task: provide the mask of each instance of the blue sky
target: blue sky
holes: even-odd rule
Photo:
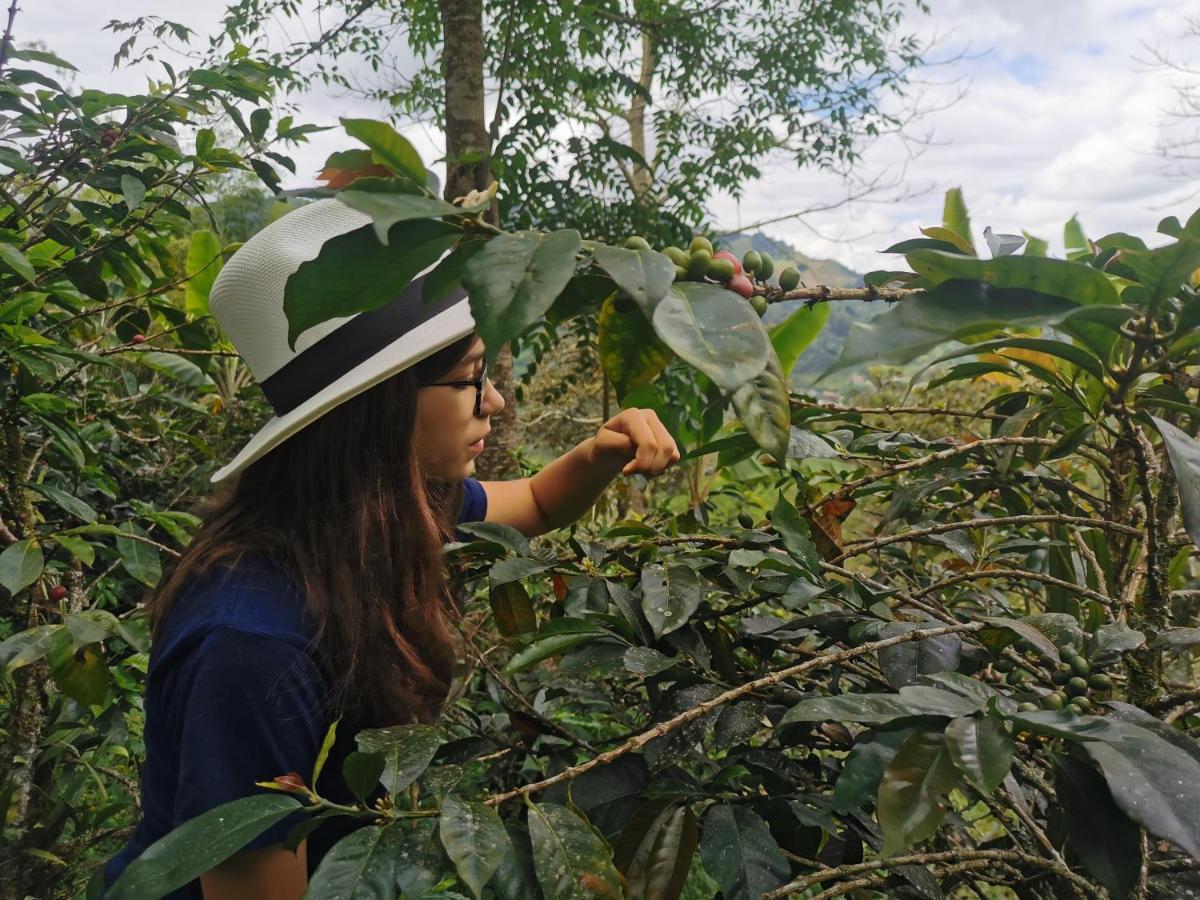
[[[1093,236],[1120,229],[1152,238],[1155,224],[1166,214],[1185,216],[1200,204],[1200,196],[1189,181],[1174,177],[1155,147],[1191,125],[1169,119],[1180,76],[1148,66],[1151,48],[1162,48],[1181,60],[1200,59],[1200,38],[1183,38],[1188,26],[1179,4],[1160,0],[1136,3],[1125,0],[931,0],[932,16],[910,15],[907,27],[936,42],[933,59],[955,60],[920,73],[920,105],[933,110],[911,129],[907,140],[889,137],[868,149],[852,176],[859,184],[877,178],[901,178],[902,186],[852,204],[763,227],[764,231],[813,255],[833,257],[861,271],[889,265],[877,250],[939,221],[943,192],[956,185],[963,188],[976,230],[1031,231],[1061,248],[1062,225],[1075,213]],[[18,40],[41,40],[83,69],[86,83],[118,90],[140,90],[145,74],[109,67],[118,40],[101,28],[116,8],[89,0],[55,0],[51,3],[26,2],[18,16]],[[854,187],[830,174],[795,169],[783,162],[765,167],[763,180],[749,186],[741,201],[718,196],[712,205],[716,221],[725,229],[836,202]],[[205,33],[224,8],[224,0],[121,0],[119,15],[157,14],[182,21]],[[343,97],[316,94],[304,99],[298,119],[331,125],[339,115],[373,115],[379,110]],[[302,183],[308,183],[327,154],[346,143],[336,131],[316,136],[311,146],[296,153]],[[428,160],[441,154],[440,135],[417,127],[408,133]]]

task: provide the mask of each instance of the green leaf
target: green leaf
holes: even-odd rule
[[[72,71],[79,71],[76,67],[50,51],[27,48],[18,49],[10,47],[9,57],[34,62],[41,62],[55,67]]]
[[[339,120],[349,135],[361,141],[371,149],[374,161],[386,166],[399,174],[407,176],[419,185],[426,184],[426,169],[419,155],[410,142],[386,123],[369,119],[341,118]]]
[[[985,796],[990,795],[1004,779],[1010,769],[1014,752],[1014,742],[1003,721],[992,717],[971,716],[956,718],[949,723],[944,732],[947,750],[953,763],[964,776]]]
[[[666,366],[672,357],[672,353],[653,330],[648,321],[629,300],[612,294],[603,302],[598,319],[598,351],[601,364],[615,391],[619,403],[630,390],[652,381]]]
[[[1116,897],[1127,897],[1138,879],[1140,854],[1140,830],[1117,807],[1103,778],[1088,765],[1071,757],[1056,754],[1053,758],[1055,773],[1055,792],[1062,807],[1068,841],[1088,871]]]
[[[83,539],[71,536],[59,534],[54,534],[49,537],[60,545],[86,566],[91,566],[95,559],[95,549],[91,543]]]
[[[1084,257],[1089,257],[1093,255],[1089,242],[1076,216],[1074,216],[1064,225],[1064,242],[1067,258],[1071,260]]]
[[[772,524],[779,533],[784,546],[797,561],[807,565],[812,572],[819,567],[820,557],[812,541],[808,523],[802,519],[796,509],[781,493],[772,512],[771,519]]]
[[[727,805],[718,803],[708,808],[703,821],[700,848],[705,871],[719,884],[723,900],[758,900],[762,894],[780,887],[788,881],[790,868],[766,823],[756,813],[742,805]]]
[[[326,241],[317,257],[301,264],[286,283],[283,308],[289,323],[288,343],[294,350],[299,336],[313,326],[332,318],[372,310],[392,301],[417,274],[433,265],[459,238],[458,228],[438,220],[420,219],[399,223],[389,235],[391,246],[382,245],[375,236],[373,226],[365,226]]]
[[[0,261],[27,281],[33,283],[36,278],[36,273],[31,263],[18,248],[10,244],[0,242]]]
[[[766,369],[770,348],[770,341],[756,313],[738,294],[717,285],[697,282],[676,283],[654,310],[652,323],[659,336],[678,356],[706,375],[726,393],[732,393]]]
[[[299,801],[287,795],[270,794],[244,797],[214,808],[184,823],[151,845],[127,867],[106,894],[106,900],[144,900],[165,895],[182,887],[228,858],[260,834],[300,808]]]
[[[949,360],[967,355],[989,353],[1006,348],[1024,349],[1047,354],[1067,361],[1102,381],[1105,374],[1102,362],[1092,354],[1080,347],[1061,341],[1046,339],[1011,337],[1005,337],[995,340],[972,344],[967,347],[942,356],[928,365],[933,366]],[[1014,364],[1021,364],[1023,360],[1013,359]]]
[[[120,179],[120,187],[129,214],[141,206],[146,194],[146,187],[140,179],[128,174],[123,174]]]
[[[532,804],[527,802],[529,813],[529,830],[537,879],[546,900],[621,900],[624,895],[607,846],[588,824],[565,807],[550,803]]]
[[[1067,299],[1081,305],[1117,305],[1120,299],[1112,283],[1102,272],[1083,263],[1027,256],[1005,256],[992,259],[980,259],[933,250],[917,250],[905,256],[910,265],[932,288],[954,279],[981,281],[996,288],[1013,289]]]
[[[848,813],[861,807],[877,795],[880,782],[884,772],[902,745],[916,728],[916,727],[870,731],[857,739],[835,784],[831,799],[833,812]]]
[[[1025,730],[1082,743],[1098,741],[1119,739],[1120,735],[1108,719],[1092,716],[1078,716],[1068,711],[1040,710],[1024,713],[1014,713],[1010,717],[1018,730]]]
[[[501,635],[508,637],[532,632],[537,628],[536,616],[527,591],[519,581],[511,581],[501,584],[492,584],[489,593],[489,601],[498,630]]]
[[[732,397],[732,406],[747,431],[761,448],[771,454],[781,463],[789,454],[791,434],[789,390],[773,348],[768,350],[766,368],[751,380],[736,390]]]
[[[578,633],[555,634],[535,641],[513,656],[503,671],[509,674],[514,674],[528,668],[536,663],[565,651],[600,636],[608,634],[605,630],[598,628]]]
[[[1162,436],[1177,484],[1185,529],[1195,545],[1200,547],[1200,443],[1172,424],[1156,417],[1149,417]]]
[[[431,725],[396,725],[385,728],[360,731],[355,738],[360,751],[374,753],[382,753],[385,760],[383,779],[384,786],[392,796],[396,796],[416,780],[428,767],[442,742],[439,730]]]
[[[43,657],[58,631],[64,628],[59,625],[40,625],[33,628],[19,631],[0,642],[0,664],[10,673]]]
[[[0,582],[12,595],[32,584],[41,576],[44,566],[44,559],[41,547],[35,539],[24,539],[9,545],[0,555]]]
[[[1098,764],[1118,807],[1153,834],[1174,842],[1192,857],[1200,859],[1200,817],[1195,814],[1200,808],[1200,760],[1149,730],[1133,723],[1109,717],[1105,723],[1118,734],[1082,744],[1083,750]]]
[[[944,201],[943,218],[943,227],[961,239],[965,245],[964,249],[969,253],[974,254],[975,250],[972,237],[970,221],[961,188],[956,187],[947,190]]]
[[[464,210],[440,199],[408,194],[367,192],[356,190],[348,190],[338,193],[338,199],[347,205],[371,217],[376,235],[380,243],[388,245],[390,228],[399,222],[420,219],[462,215]]]
[[[948,341],[966,339],[1007,328],[1056,323],[1079,307],[1071,300],[1020,290],[1002,289],[979,283],[951,281],[899,303],[874,319],[851,323],[840,357],[820,378],[856,365],[885,363],[903,365]]]
[[[309,785],[315,789],[325,764],[336,741],[336,731],[340,721],[340,717],[331,723],[327,730],[315,761]]]
[[[948,794],[959,784],[960,776],[952,761],[940,728],[914,732],[903,744],[885,771],[881,781],[877,806],[877,817],[884,836],[883,855],[890,855],[910,847],[933,834],[948,810]]]
[[[513,850],[503,858],[492,879],[491,886],[498,900],[528,900],[539,896],[530,841],[527,833],[512,825],[506,825],[506,830]]]
[[[342,771],[343,779],[352,792],[363,803],[380,783],[386,763],[385,755],[380,752],[352,751],[343,762]]]
[[[769,336],[779,360],[781,371],[789,378],[800,357],[821,332],[829,318],[832,307],[831,303],[821,303],[810,306],[802,304],[785,319],[769,328]]]
[[[675,276],[674,263],[662,253],[652,250],[635,250],[613,247],[603,244],[592,244],[590,248],[596,265],[612,278],[617,287],[642,310],[644,316],[648,321],[652,318],[654,309],[670,290]]]
[[[702,599],[702,590],[699,577],[695,570],[687,566],[677,565],[668,566],[653,564],[642,569],[641,584],[643,594],[642,609],[656,637],[661,637],[684,626],[699,606]]]
[[[120,536],[116,536],[115,542],[123,567],[133,577],[149,587],[154,587],[161,579],[162,571],[158,548],[142,541]],[[119,525],[119,531],[125,534],[136,534],[145,536],[141,530],[128,521]]]
[[[189,387],[198,387],[214,383],[200,367],[186,357],[171,353],[155,351],[136,351],[131,354],[135,361],[151,369],[163,373]]]
[[[836,721],[869,724],[883,724],[898,718],[919,715],[932,715],[954,717],[970,715],[982,710],[987,702],[925,685],[903,687],[897,694],[848,694],[829,697],[818,697],[800,701],[787,712],[779,722],[779,726],[794,722]]]
[[[84,522],[94,522],[97,517],[96,511],[89,505],[66,491],[48,484],[33,484],[29,486],[53,502],[66,512]]]
[[[639,808],[621,834],[614,850],[614,862],[625,877],[627,896],[655,900],[677,900],[683,891],[699,841],[699,830],[697,820],[689,807],[661,799],[650,801]]]
[[[917,683],[919,676],[956,669],[960,661],[962,642],[958,635],[942,635],[935,637],[910,641],[883,648],[876,652],[880,667],[890,683],[896,688]],[[927,623],[896,622],[885,625],[877,637],[883,639],[928,627]]]
[[[1025,639],[1042,654],[1055,661],[1059,660],[1058,649],[1052,640],[1032,624],[1023,620],[998,617],[980,617],[979,621],[984,622],[989,626],[976,633],[977,638],[994,653],[998,653],[1005,647],[1013,643],[1019,638]]]
[[[1163,247],[1145,251],[1121,250],[1121,261],[1134,270],[1140,283],[1145,289],[1147,295],[1144,301],[1152,308],[1157,306],[1161,301],[1178,293],[1182,286],[1188,282],[1193,271],[1200,266],[1200,240],[1192,233],[1177,242]]]
[[[223,265],[223,258],[220,245],[215,234],[208,229],[198,229],[192,233],[189,243],[185,269],[188,279],[185,288],[185,310],[189,316],[200,317],[209,315],[209,298],[213,284]]]
[[[403,824],[393,824],[385,826],[370,825],[357,829],[339,841],[326,853],[312,878],[304,895],[305,900],[326,900],[333,897],[342,900],[394,900],[397,894],[397,876],[404,857],[400,852],[411,839]]]
[[[496,872],[502,860],[510,851],[511,845],[503,823],[493,808],[479,801],[469,801],[450,795],[442,803],[439,830],[441,841],[459,876],[476,898],[480,897],[484,887]]]
[[[463,282],[469,294],[471,309],[478,333],[487,346],[490,357],[544,314],[574,276],[577,254],[581,248],[580,234],[572,229],[546,233],[526,231],[498,235],[468,261],[463,271]]]
[[[109,685],[108,669],[100,650],[100,643],[87,643],[79,647],[69,629],[64,628],[55,633],[47,647],[46,657],[50,673],[57,687],[69,697],[84,705],[99,705],[107,697]]]

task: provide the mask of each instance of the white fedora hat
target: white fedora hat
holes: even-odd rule
[[[370,224],[372,218],[334,199],[322,199],[288,213],[252,237],[229,260],[214,282],[210,295],[210,310],[245,362],[276,412],[230,462],[211,476],[216,483],[238,473],[329,410],[474,331],[475,324],[462,288],[435,303],[425,304],[421,297],[422,278],[433,266],[420,273],[393,301],[373,311],[328,320],[301,333],[293,350],[288,343],[288,324],[283,307],[286,283],[303,262],[316,258],[326,241]]]

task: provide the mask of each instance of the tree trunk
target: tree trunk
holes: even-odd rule
[[[646,140],[646,129],[645,116],[647,105],[646,96],[639,93],[634,96],[629,109],[625,116],[629,131],[630,147],[648,162]],[[643,28],[641,35],[642,55],[638,84],[648,95],[652,89],[656,64],[653,34]],[[637,200],[644,202],[649,200],[649,193],[653,179],[653,173],[645,166],[635,163],[633,167],[633,176],[631,186]]]
[[[483,9],[482,0],[439,0],[443,31],[442,67],[445,86],[445,124],[447,175],[444,197],[450,201],[473,190],[485,190],[491,180],[489,136],[485,121]],[[511,346],[502,347],[489,370],[490,379],[505,400],[505,408],[492,419],[493,431],[486,451],[477,459],[477,475],[489,479],[512,477],[519,471],[515,454],[522,438],[516,412]],[[498,207],[494,202],[487,218],[495,225],[499,224]]]

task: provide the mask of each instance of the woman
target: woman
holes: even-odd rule
[[[340,717],[336,742],[316,788],[331,800],[352,800],[340,772],[359,729],[434,719],[449,687],[456,646],[441,547],[461,521],[503,522],[531,537],[576,520],[619,473],[658,476],[680,456],[670,435],[651,411],[626,409],[532,478],[480,483],[471,474],[503,399],[487,379],[484,352],[461,290],[428,304],[421,298],[421,277],[384,308],[312,327],[290,346],[283,308],[287,280],[311,277],[303,263],[316,257],[324,243],[370,225],[366,217],[335,200],[323,200],[291,212],[248,241],[225,266],[212,290],[211,310],[250,368],[277,413],[212,480],[233,482],[208,512],[190,545],[148,604],[154,633],[146,696],[146,760],[141,773],[143,817],[128,845],[105,866],[109,886],[146,847],[183,822],[227,801],[258,792],[255,783],[289,772],[310,773],[327,728]],[[352,826],[337,818],[311,832],[294,853],[281,847],[296,818],[277,824],[230,859],[172,896],[210,900],[298,898],[325,851]],[[353,296],[355,273],[347,273],[346,284],[329,286]]]

